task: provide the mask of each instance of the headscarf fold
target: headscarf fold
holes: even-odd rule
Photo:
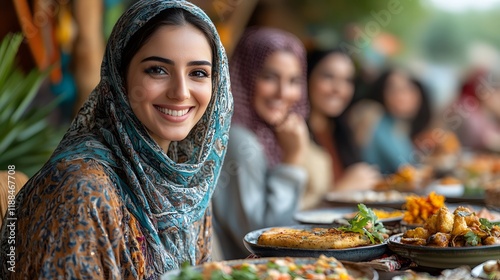
[[[228,139],[228,133],[233,106],[232,98],[230,94],[227,61],[226,55],[215,27],[207,15],[200,9],[189,2],[158,0],[156,1],[138,1],[123,14],[116,24],[109,39],[101,69],[101,81],[81,109],[49,162],[54,164],[62,160],[87,159],[96,159],[106,167],[115,183],[127,209],[131,212],[145,230],[148,252],[152,252],[159,272],[177,268],[179,260],[188,260],[194,263],[196,238],[193,223],[202,219],[208,206],[219,175]],[[212,97],[206,111],[198,123],[184,140],[171,143],[167,154],[152,139],[146,129],[133,113],[128,101],[125,83],[120,71],[122,60],[122,51],[132,36],[136,32],[149,20],[165,9],[178,8],[188,11],[208,24],[216,42],[215,57],[213,57],[213,90]]]
[[[301,98],[290,111],[299,114],[305,118],[308,112],[308,106],[306,86],[306,56],[304,47],[302,43],[295,35],[279,29],[263,27],[251,27],[244,32],[233,53],[230,62],[231,90],[233,94],[235,102],[235,112],[233,118],[233,122],[249,129],[255,133],[263,146],[270,166],[274,166],[281,161],[282,154],[273,131],[272,127],[259,117],[256,112],[253,103],[255,87],[255,82],[264,65],[266,59],[272,54],[277,51],[288,51],[295,55],[300,61],[302,72],[303,81]]]

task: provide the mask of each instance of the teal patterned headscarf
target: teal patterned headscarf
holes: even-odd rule
[[[82,108],[51,159],[52,164],[64,159],[96,159],[109,169],[127,208],[146,230],[145,234],[148,246],[158,264],[158,271],[163,271],[177,267],[179,259],[189,260],[193,262],[196,239],[192,224],[203,217],[208,206],[219,175],[228,139],[228,133],[233,106],[230,90],[226,55],[215,27],[207,15],[197,7],[186,1],[146,0],[137,2],[123,14],[115,26],[109,39],[101,69],[101,81]],[[122,60],[122,52],[132,36],[136,32],[149,20],[161,12],[171,8],[178,8],[186,10],[207,23],[216,39],[216,47],[212,73],[213,81],[213,91],[211,100],[205,113],[199,122],[192,130],[186,139],[171,143],[167,154],[156,144],[140,121],[135,116],[128,102],[124,81],[120,71]]]

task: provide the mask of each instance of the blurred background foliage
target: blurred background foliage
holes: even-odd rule
[[[48,116],[57,105],[58,99],[48,104],[34,104],[34,100],[40,88],[43,81],[48,75],[47,71],[42,72],[34,69],[25,75],[15,60],[18,49],[23,39],[22,34],[9,34],[3,38],[0,44],[0,86],[0,140],[0,165],[6,170],[8,166],[14,165],[15,169],[29,176],[33,175],[48,159],[62,137],[62,131],[54,127],[48,120]]]
[[[500,8],[495,1],[483,1],[492,3],[489,8],[475,9],[473,3],[482,1],[425,0],[391,0],[383,1],[361,0],[356,1],[342,0],[290,0],[284,5],[290,5],[290,14],[294,15],[292,21],[296,21],[306,30],[294,32],[306,32],[308,36],[316,37],[329,36],[326,40],[331,44],[337,44],[344,40],[349,26],[355,24],[359,26],[358,30],[365,31],[367,24],[374,21],[380,24],[380,33],[391,33],[402,45],[399,52],[391,58],[404,61],[410,57],[418,56],[425,60],[464,65],[469,62],[467,58],[469,49],[479,42],[489,45],[495,48],[500,48],[500,38],[496,27],[500,13]],[[381,20],[379,15],[390,10],[391,5],[397,8],[398,14],[390,13],[390,18]],[[279,5],[270,1],[260,1],[261,5],[268,6]],[[454,5],[465,6],[461,9],[446,9]],[[442,3],[436,6],[436,2]]]

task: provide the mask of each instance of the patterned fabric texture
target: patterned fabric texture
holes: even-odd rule
[[[230,61],[231,88],[234,98],[235,112],[233,118],[233,122],[249,129],[254,132],[265,149],[268,161],[270,166],[274,166],[281,161],[281,150],[278,145],[271,126],[263,121],[257,114],[253,106],[253,101],[256,77],[262,69],[268,56],[277,51],[289,51],[299,58],[301,64],[303,69],[303,77],[306,78],[306,59],[305,50],[302,43],[295,35],[278,29],[263,27],[253,27],[246,30],[236,47]],[[301,115],[306,118],[308,107],[306,84],[304,79],[302,91],[302,99],[290,110]]]
[[[230,92],[227,58],[216,29],[206,14],[197,7],[186,1],[145,0],[137,2],[128,9],[117,22],[109,39],[101,69],[101,80],[74,120],[65,136],[46,165],[28,181],[16,198],[16,212],[12,214],[14,226],[9,227],[4,223],[0,243],[1,254],[0,277],[32,279],[156,279],[165,272],[177,268],[185,261],[194,264],[209,260],[211,228],[210,200],[217,181],[225,154],[233,102]],[[213,94],[206,112],[185,140],[171,143],[167,154],[159,147],[133,113],[127,99],[124,81],[120,75],[121,51],[135,32],[149,20],[162,11],[171,8],[184,9],[208,23],[217,41],[212,73]],[[13,248],[16,257],[14,263],[7,263]],[[15,244],[10,243],[9,235],[15,235]]]

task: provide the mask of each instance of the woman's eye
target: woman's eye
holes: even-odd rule
[[[145,71],[147,74],[156,75],[162,75],[166,74],[166,72],[162,67],[158,66],[154,66],[146,69]]]
[[[334,75],[330,74],[332,73],[324,72],[321,76],[325,79],[333,80],[335,78]]]
[[[207,77],[209,77],[209,74],[204,70],[196,70],[190,73],[192,74],[189,75],[196,77],[202,78]]]
[[[298,77],[296,78],[291,79],[291,84],[297,85],[301,85],[302,83],[302,78]]]
[[[276,80],[276,76],[267,74],[264,74],[260,76],[261,79],[265,81],[271,81]]]

